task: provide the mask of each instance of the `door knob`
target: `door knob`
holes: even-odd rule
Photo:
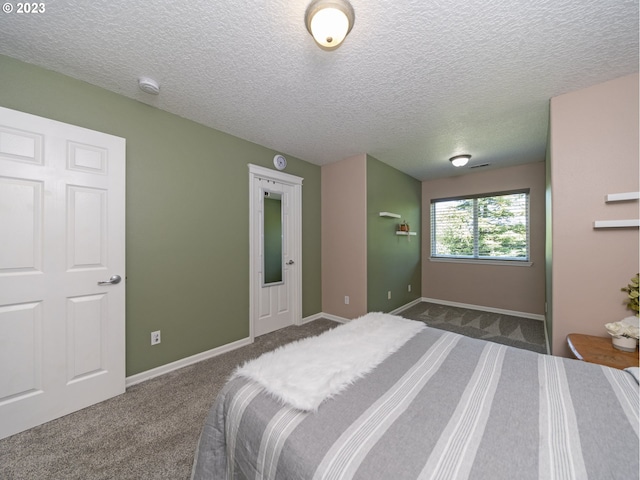
[[[114,285],[120,283],[121,279],[122,278],[118,275],[112,275],[108,281],[100,281],[99,280],[98,285],[102,286],[107,285]]]
[[[287,265],[293,265],[295,263],[294,260],[289,260],[287,263]]]

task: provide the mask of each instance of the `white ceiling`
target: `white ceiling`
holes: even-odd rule
[[[45,12],[36,14],[0,13],[0,53],[59,72],[155,106],[269,148],[320,165],[365,152],[417,178],[424,179],[457,175],[447,158],[464,152],[473,155],[470,166],[489,162],[491,168],[543,160],[546,148],[549,98],[638,71],[639,0],[351,0],[356,15],[355,26],[341,47],[331,53],[318,48],[304,26],[304,13],[309,0],[44,0]],[[161,93],[156,98],[137,89],[138,76],[150,76],[161,84]]]

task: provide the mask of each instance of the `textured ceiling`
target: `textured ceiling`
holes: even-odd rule
[[[37,14],[0,13],[0,53],[74,77],[289,155],[321,165],[365,152],[421,180],[474,171],[467,168],[454,171],[447,158],[464,152],[474,155],[469,166],[490,163],[491,168],[543,160],[546,148],[549,98],[638,71],[638,0],[351,0],[356,16],[354,28],[341,47],[331,53],[318,48],[304,26],[304,13],[309,0],[191,0],[183,3],[172,0],[45,0],[46,12]],[[137,89],[138,76],[150,76],[161,84],[161,93],[156,98]]]

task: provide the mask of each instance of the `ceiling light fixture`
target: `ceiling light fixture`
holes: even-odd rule
[[[451,163],[456,167],[461,167],[466,165],[469,161],[471,157],[471,155],[465,154],[463,155],[458,155],[450,158]]]
[[[332,50],[338,47],[343,41],[352,28],[355,20],[355,14],[351,5],[345,0],[313,0],[307,8],[305,15],[305,23],[308,30],[314,38],[319,47],[325,50]]]
[[[150,78],[146,77],[140,77],[138,80],[139,87],[143,92],[154,95],[159,95],[159,87],[158,83],[154,80]]]

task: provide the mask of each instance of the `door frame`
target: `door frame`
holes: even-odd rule
[[[259,233],[255,228],[256,200],[262,197],[261,189],[254,186],[254,180],[263,179],[293,187],[292,201],[290,207],[292,239],[291,251],[297,268],[290,268],[291,295],[291,306],[293,317],[293,325],[302,325],[302,186],[303,178],[282,172],[252,164],[248,164],[249,172],[249,233],[250,255],[250,296],[249,300],[250,314],[250,341],[254,342],[254,327],[259,315],[259,304],[257,296],[255,277],[259,274],[256,261],[260,254],[258,250],[260,248]]]

